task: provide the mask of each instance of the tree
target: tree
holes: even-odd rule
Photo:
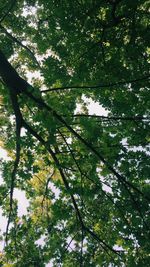
[[[1,167],[3,178],[3,182],[0,187],[1,206],[8,219],[5,236],[5,246],[1,259],[1,266],[45,266],[50,261],[53,266],[75,267],[73,266],[148,266],[149,244],[149,186],[148,181],[150,148],[149,143],[150,138],[149,133],[150,108],[149,95],[149,70],[148,1],[111,0],[105,1],[78,0],[74,1],[17,0],[0,3],[0,69],[1,83],[0,87],[1,115],[1,145],[7,150],[11,160],[1,160]],[[20,218],[17,211],[17,201],[14,197],[15,187],[25,192],[30,204],[28,209],[28,213]],[[87,106],[89,100],[98,103],[108,111],[108,115],[90,115]],[[36,242],[43,237],[43,243]],[[34,77],[29,82],[29,74]],[[75,109],[80,105],[80,110]]]

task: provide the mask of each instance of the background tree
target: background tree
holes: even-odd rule
[[[0,3],[0,69],[1,83],[0,88],[1,100],[1,144],[9,153],[11,161],[0,161],[4,180],[0,187],[1,206],[8,219],[5,237],[5,248],[1,256],[1,266],[45,266],[51,260],[52,266],[141,266],[148,266],[149,242],[149,183],[149,122],[150,118],[149,85],[149,35],[148,28],[149,10],[149,1],[126,1],[122,0],[94,1],[55,1],[34,0],[26,1],[7,1]],[[13,197],[15,188],[25,191],[29,202],[28,213],[20,218],[17,211],[17,200]],[[89,115],[87,100],[97,102],[108,111],[108,115]],[[40,238],[44,238],[42,245],[37,242]],[[81,109],[76,112],[79,104]]]

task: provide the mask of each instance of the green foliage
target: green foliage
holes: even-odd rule
[[[0,49],[3,53],[8,67],[10,62],[13,67],[13,72],[7,71],[5,80],[0,51],[0,74],[1,78],[0,93],[0,146],[6,149],[10,160],[1,160],[0,164],[3,180],[0,186],[0,204],[3,210],[3,215],[8,217],[8,228],[4,236],[7,242],[5,247],[0,255],[0,266],[33,267],[44,267],[50,260],[53,266],[73,267],[118,266],[149,266],[149,196],[150,190],[149,186],[150,124],[149,57],[150,53],[148,24],[149,14],[149,1],[144,0],[134,1],[114,0],[104,1],[100,0],[54,1],[37,0],[35,1],[0,1]],[[29,203],[27,213],[20,217],[17,207],[17,201],[14,196],[14,189],[24,190]],[[86,101],[92,101],[100,105],[108,111],[107,116],[99,115],[90,115]],[[21,127],[21,135],[17,130]]]

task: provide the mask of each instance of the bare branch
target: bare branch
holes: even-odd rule
[[[74,114],[69,116],[75,118],[81,118],[79,117],[83,118],[81,117],[93,118],[105,120],[117,120],[115,121],[119,120],[132,121],[138,120],[136,121],[146,120],[150,120],[150,117],[137,116],[133,117],[125,117],[121,116],[123,117],[111,116],[102,116],[98,115],[82,114]],[[65,117],[69,115],[64,116],[63,114],[64,118]]]
[[[80,86],[76,85],[72,86],[68,86],[53,88],[48,89],[44,90],[41,90],[41,93],[45,93],[54,91],[71,90],[85,89],[89,89],[93,90],[91,89],[106,88],[110,88],[115,86],[131,84],[137,83],[144,80],[148,80],[150,79],[150,75],[147,75],[136,79],[124,81],[120,81],[112,83],[97,85],[91,86],[93,85],[86,85]]]

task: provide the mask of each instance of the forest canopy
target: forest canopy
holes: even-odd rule
[[[9,159],[1,159],[0,164],[2,175],[2,182],[0,186],[0,206],[7,221],[5,233],[1,233],[4,243],[4,247],[0,254],[0,266],[33,267],[42,267],[46,266],[63,267],[101,267],[149,266],[149,257],[150,253],[149,244],[150,232],[149,213],[150,191],[149,183],[150,163],[150,114],[149,65],[150,61],[149,32],[149,1],[139,0],[62,0],[8,0],[0,2],[0,147],[7,151]],[[18,201],[14,195],[16,189],[25,194],[28,205],[27,212],[20,217],[18,210]],[[99,105],[100,112],[90,113],[88,107],[91,102]]]

